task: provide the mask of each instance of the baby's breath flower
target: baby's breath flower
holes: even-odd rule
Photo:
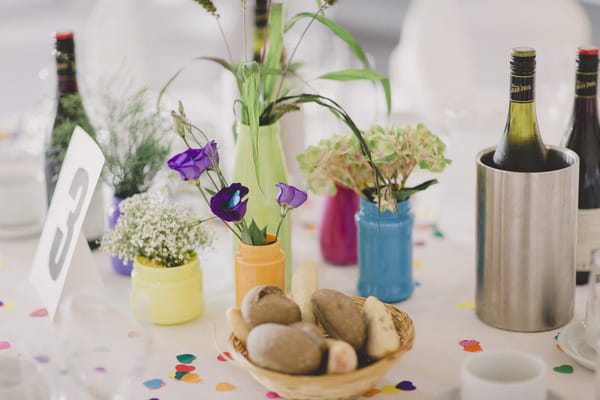
[[[211,237],[208,232],[190,212],[181,205],[168,203],[161,192],[148,192],[141,194],[135,195],[122,201],[119,206],[122,213],[117,222],[115,228],[104,235],[101,242],[101,249],[124,260],[131,260],[138,256],[144,257],[156,265],[167,267],[174,267],[185,264],[193,257],[195,249],[210,243]]]

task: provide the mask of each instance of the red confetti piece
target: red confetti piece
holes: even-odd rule
[[[281,398],[281,396],[275,392],[271,392],[271,391],[266,393],[266,397],[270,399],[274,399]]]
[[[0,341],[0,350],[3,349],[7,349],[11,347],[9,342],[7,341]]]
[[[177,372],[191,372],[195,370],[196,369],[195,366],[182,364],[178,364],[175,368]]]
[[[425,245],[425,241],[419,240],[420,241],[415,241],[414,243],[415,247],[421,247]]]
[[[463,346],[463,347],[474,344],[480,344],[480,342],[476,340],[461,340],[459,343],[459,345]]]
[[[233,358],[229,352],[224,352],[220,354],[219,354],[217,358],[217,360],[222,361],[224,362],[229,360],[233,360]],[[226,356],[227,358],[227,359],[225,358]]]
[[[102,367],[97,367],[96,366],[95,371],[102,373],[106,373],[107,372],[106,368]]]

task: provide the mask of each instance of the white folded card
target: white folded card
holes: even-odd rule
[[[104,157],[98,146],[82,128],[76,126],[64,160],[34,258],[30,274],[30,280],[37,290],[48,311],[49,316],[53,321],[61,297],[65,291],[70,291],[89,284],[96,285],[100,283],[89,248],[81,232],[83,222],[104,163]]]

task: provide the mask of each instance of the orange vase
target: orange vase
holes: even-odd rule
[[[252,287],[259,285],[275,285],[281,288],[285,293],[285,255],[281,248],[281,242],[278,240],[270,244],[257,246],[240,243],[234,259],[235,269],[236,301],[236,306],[240,306],[244,296]],[[267,233],[267,241],[275,240],[275,236]]]

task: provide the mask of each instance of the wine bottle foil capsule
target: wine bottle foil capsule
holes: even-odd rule
[[[492,159],[495,148],[484,149],[477,156],[476,266],[476,313],[480,320],[497,328],[514,331],[531,332],[551,330],[564,325],[572,319],[574,311],[576,231],[577,223],[579,158],[575,152],[564,148],[547,145],[549,166],[553,169],[542,172],[514,172],[495,168]]]

